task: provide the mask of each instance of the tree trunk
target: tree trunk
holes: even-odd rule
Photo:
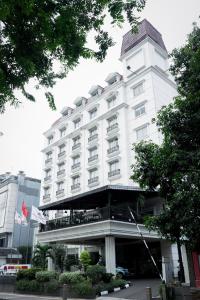
[[[181,283],[185,282],[185,278],[184,269],[182,258],[181,247],[180,239],[178,236],[176,239],[178,252],[179,262],[179,279]]]

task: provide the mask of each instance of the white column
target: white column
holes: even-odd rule
[[[181,247],[182,257],[184,269],[185,279],[185,283],[190,284],[190,280],[189,269],[187,255],[187,253],[185,245],[182,245]]]
[[[54,271],[54,265],[53,261],[51,257],[48,257],[48,271]]]
[[[162,272],[163,280],[167,281],[165,282],[170,282],[173,278],[173,264],[172,260],[171,243],[169,241],[163,240],[159,243],[161,243],[161,247],[162,265]]]
[[[106,236],[105,239],[105,252],[106,266],[106,270],[109,274],[110,273],[116,274],[116,261],[115,244],[115,237],[111,236]]]

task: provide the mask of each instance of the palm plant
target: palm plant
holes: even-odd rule
[[[34,266],[36,266],[42,268],[43,270],[47,269],[47,265],[48,257],[52,257],[51,251],[52,247],[48,245],[43,245],[38,243],[35,247],[32,261]]]

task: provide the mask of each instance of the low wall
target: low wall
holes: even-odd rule
[[[15,286],[16,278],[11,276],[0,276],[0,291],[3,292],[9,292],[7,293],[11,292],[11,293],[15,292]]]

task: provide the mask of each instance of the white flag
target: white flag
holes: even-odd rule
[[[33,220],[34,220],[40,223],[45,224],[46,224],[46,219],[42,212],[43,211],[41,211],[37,208],[34,206],[32,206],[31,216],[30,219]]]
[[[28,224],[27,219],[23,214],[21,217],[21,223],[23,226],[27,226]]]
[[[15,224],[22,224],[22,218],[20,214],[16,211],[15,212]]]

